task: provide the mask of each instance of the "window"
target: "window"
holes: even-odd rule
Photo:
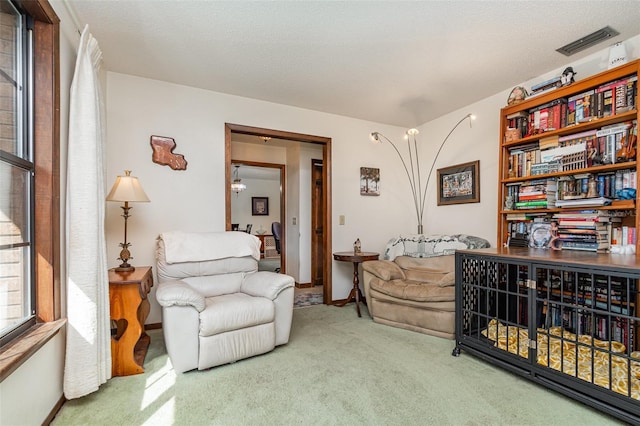
[[[14,79],[15,103],[10,109],[0,95],[0,137],[4,137],[5,123],[14,122],[16,135],[14,142],[3,141],[0,147],[0,212],[12,221],[10,226],[29,236],[18,242],[8,243],[0,233],[0,272],[6,273],[2,263],[6,258],[20,256],[20,282],[26,286],[27,298],[20,297],[21,320],[13,320],[3,317],[0,324],[0,381],[7,377],[65,324],[61,316],[60,269],[60,237],[59,178],[60,144],[59,19],[47,0],[0,0],[0,14],[12,16],[9,27],[0,22],[0,70],[8,76],[0,76],[0,85]],[[4,293],[6,282],[0,278],[0,310],[17,296]],[[18,34],[22,35],[9,43],[5,37],[14,31]],[[20,200],[12,198],[12,194],[21,194]],[[12,77],[11,70],[20,71]],[[31,43],[31,52],[26,50]]]
[[[3,0],[0,4],[0,344],[7,341],[35,323],[35,286],[33,268],[33,194],[35,166],[31,147],[32,131],[30,127],[31,89],[31,31],[27,30],[26,19],[10,2]]]

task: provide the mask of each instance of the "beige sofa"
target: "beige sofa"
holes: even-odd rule
[[[362,266],[364,291],[370,315],[376,322],[445,338],[453,339],[455,332],[455,249],[461,249],[489,247],[489,242],[483,239],[464,235],[442,236],[427,236],[419,235],[393,239],[388,243],[382,260],[364,262]]]

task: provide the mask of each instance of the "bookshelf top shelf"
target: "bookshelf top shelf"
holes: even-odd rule
[[[610,70],[606,70],[594,75],[575,82],[575,83],[526,99],[522,102],[502,108],[501,113],[504,116],[525,110],[531,109],[552,101],[556,99],[568,97],[591,89],[614,80],[623,78],[631,75],[638,74],[640,67],[640,58]]]

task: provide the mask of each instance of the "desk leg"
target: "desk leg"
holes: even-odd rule
[[[361,317],[361,314],[359,304],[360,300],[363,299],[362,294],[359,287],[359,274],[358,267],[359,263],[357,262],[353,262],[354,268],[354,275],[353,273],[354,279],[353,277],[354,288],[352,289],[352,293],[354,293],[358,317]]]

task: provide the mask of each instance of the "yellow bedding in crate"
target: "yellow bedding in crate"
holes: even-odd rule
[[[537,328],[537,363],[579,378],[624,395],[629,395],[628,387],[629,377],[631,382],[631,397],[640,400],[640,351],[634,351],[627,355],[625,345],[616,341],[607,341],[599,340],[587,335],[576,335],[565,330],[560,327],[552,327],[548,329]],[[527,329],[515,326],[507,326],[493,318],[482,332],[482,335],[495,342],[493,346],[528,359],[529,339]]]

